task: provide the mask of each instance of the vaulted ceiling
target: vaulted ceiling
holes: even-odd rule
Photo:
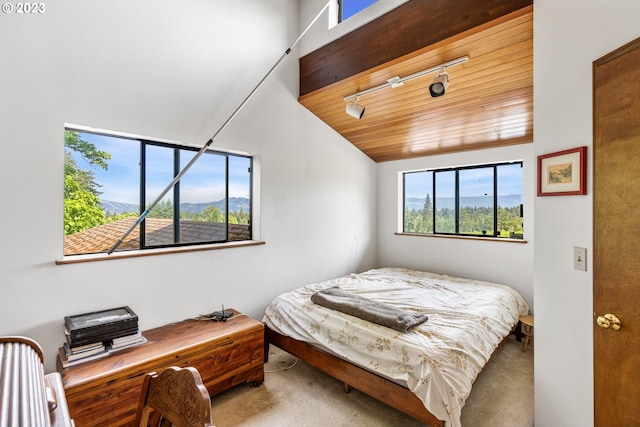
[[[411,0],[372,22],[300,59],[300,103],[338,132],[376,162],[411,158],[443,153],[533,142],[533,0]],[[346,114],[344,97],[383,84],[395,76],[404,77],[464,56],[469,58],[467,62],[446,68],[451,82],[444,96],[431,98],[428,87],[437,73],[416,78],[399,87],[383,89],[374,93],[361,96],[358,102],[366,108],[364,116],[358,120]]]

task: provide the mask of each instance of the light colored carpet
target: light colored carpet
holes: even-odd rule
[[[212,397],[212,416],[215,427],[273,427],[327,426],[338,427],[367,426],[375,427],[390,426],[417,427],[423,424],[355,390],[345,394],[341,383],[277,348],[271,345],[269,361],[265,366],[265,382],[257,388],[244,384]],[[522,344],[511,337],[495,355],[478,377],[462,411],[462,423],[464,427],[530,427],[534,425],[533,384],[533,344],[529,345],[527,352],[522,352]]]

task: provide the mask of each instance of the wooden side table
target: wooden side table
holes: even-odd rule
[[[533,339],[534,319],[532,315],[520,315],[519,319],[522,325],[522,329],[525,336],[525,339],[523,347],[523,352],[526,352],[530,339]]]
[[[232,309],[234,315],[227,322],[188,320],[141,332],[148,342],[137,346],[116,351],[108,356],[63,369],[58,362],[58,370],[61,374],[70,412],[77,427],[90,426],[129,426],[133,423],[143,381],[144,375],[154,371],[158,372],[169,366],[187,367],[192,366],[198,369],[204,384],[211,396],[241,383],[261,384],[264,380],[264,324]]]

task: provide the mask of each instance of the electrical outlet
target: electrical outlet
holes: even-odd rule
[[[574,269],[583,271],[587,271],[586,261],[586,248],[574,247],[574,253],[573,257],[574,261]]]

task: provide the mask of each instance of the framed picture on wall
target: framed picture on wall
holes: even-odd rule
[[[537,196],[543,196],[576,195],[586,195],[586,155],[587,147],[583,146],[538,156],[538,187]]]

